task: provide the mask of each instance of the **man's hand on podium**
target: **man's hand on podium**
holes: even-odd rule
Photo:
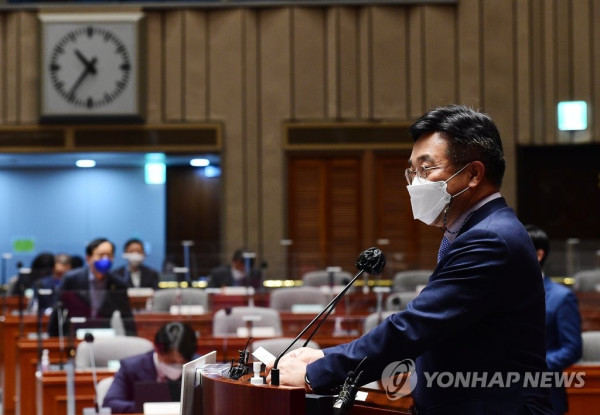
[[[278,363],[278,368],[280,372],[280,385],[303,387],[308,388],[305,382],[306,366],[324,356],[324,353],[320,350],[305,347],[301,347],[288,353],[281,358]],[[273,367],[274,360],[267,365],[266,364],[267,382],[269,385],[271,382],[270,372]]]

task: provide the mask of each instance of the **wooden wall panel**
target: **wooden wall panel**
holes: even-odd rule
[[[556,94],[554,103],[571,99],[573,92],[572,88],[573,84],[571,76],[572,76],[573,48],[571,33],[572,7],[571,9],[570,0],[556,0],[556,13],[554,16],[555,22],[554,31],[555,41],[554,46],[555,50],[556,86]]]
[[[372,40],[373,56],[373,117],[379,119],[383,118],[400,119],[405,119],[407,112],[406,69],[407,63],[406,40],[406,14],[404,8],[374,7],[372,17],[372,26],[373,36]]]
[[[319,119],[326,118],[326,100],[327,90],[326,85],[325,36],[325,29],[324,10],[317,8],[298,8],[290,11],[290,24],[292,29],[286,38],[290,39],[292,65],[291,70],[292,83],[291,98],[292,105],[291,114],[291,119]]]
[[[360,103],[359,64],[359,51],[358,47],[359,37],[358,13],[360,9],[354,8],[340,8],[338,25],[339,27],[339,44],[337,72],[338,73],[337,90],[337,94],[339,102],[338,108],[338,112],[334,114],[336,118],[347,119],[358,119],[360,115],[359,107]]]
[[[530,5],[531,9],[531,18],[530,22],[532,34],[532,40],[530,46],[533,65],[530,67],[532,83],[532,105],[533,109],[532,120],[532,135],[528,140],[524,140],[528,144],[541,144],[545,142],[546,138],[545,106],[544,105],[546,99],[545,80],[547,71],[546,66],[547,65],[545,51],[546,44],[545,39],[545,27],[544,4],[545,0],[532,0]]]
[[[544,97],[541,103],[544,113],[544,119],[543,142],[547,144],[552,144],[556,142],[557,135],[556,128],[555,104],[557,95],[556,81],[557,75],[557,69],[556,44],[557,40],[556,25],[557,14],[555,1],[549,0],[544,0],[543,10],[544,22],[543,30],[542,34],[544,43],[544,59],[542,63],[545,72],[544,81]]]
[[[480,0],[464,0],[458,9],[456,18],[461,23],[457,25],[458,48],[457,52],[458,66],[458,83],[459,87],[458,96],[458,103],[469,105],[477,108],[481,106],[481,92],[482,88],[481,83],[481,53],[482,49],[481,45],[480,26],[479,22],[480,18],[481,4]]]
[[[19,65],[20,61],[20,27],[21,13],[7,14],[5,33],[6,33],[6,60],[5,64],[6,72],[6,82],[4,86],[6,99],[6,117],[5,119],[8,124],[16,124],[19,120],[20,98],[18,88],[20,84],[20,69]]]
[[[411,8],[407,11],[408,15],[408,35],[410,40],[408,43],[408,55],[407,67],[409,71],[407,75],[408,103],[409,108],[408,119],[416,119],[425,112],[425,90],[424,85],[425,49],[424,44],[425,40],[424,27],[424,8]]]
[[[184,64],[183,60],[184,40],[184,26],[183,11],[165,11],[164,67],[165,74],[163,82],[165,86],[164,93],[164,115],[166,122],[183,121],[183,115],[184,111],[183,102],[183,94]]]
[[[184,119],[189,122],[196,122],[206,120],[208,111],[207,103],[208,89],[207,91],[208,68],[207,49],[208,51],[207,26],[207,12],[195,10],[189,10],[184,13],[184,55]]]
[[[242,126],[241,130],[245,151],[246,169],[243,176],[247,182],[247,190],[246,215],[248,223],[247,236],[247,245],[259,252],[263,252],[262,241],[262,233],[263,223],[261,197],[264,190],[260,175],[262,170],[262,162],[265,156],[262,152],[261,138],[258,130],[257,113],[257,102],[258,92],[256,83],[258,66],[257,61],[258,56],[257,41],[257,14],[251,10],[244,10],[242,16],[242,74]]]
[[[525,138],[529,143],[533,133],[534,107],[532,97],[533,88],[532,71],[532,48],[531,46],[533,38],[530,24],[532,20],[530,3],[524,2],[517,2],[516,6],[515,21],[516,38],[515,47],[516,71],[516,89],[517,101],[516,106],[515,121],[517,125],[517,136]]]
[[[223,211],[227,219],[224,223],[225,241],[224,254],[228,255],[237,248],[244,246],[248,249],[254,249],[247,245],[248,231],[247,207],[248,202],[247,158],[248,146],[244,141],[243,120],[242,53],[240,53],[243,37],[242,26],[243,10],[226,11],[220,10],[211,13],[209,32],[210,42],[209,68],[210,76],[210,119],[223,120],[227,124],[224,130],[222,162],[224,167],[232,169],[229,174],[223,174]],[[238,53],[231,53],[234,49]]]
[[[570,81],[572,85],[571,99],[576,100],[585,100],[590,105],[593,99],[592,78],[592,58],[593,60],[591,41],[592,27],[597,24],[589,17],[593,15],[590,0],[581,0],[572,3],[572,19],[570,23],[570,36],[572,47],[572,52]],[[595,131],[594,126],[590,125],[588,132],[579,134],[589,140]]]
[[[456,38],[457,31],[455,19],[456,11],[455,7],[446,6],[440,7],[424,6],[424,25],[425,37],[424,42],[425,52],[424,75],[425,83],[425,110],[435,106],[455,103],[457,98],[457,81]]]
[[[19,87],[20,105],[20,122],[27,124],[33,124],[37,122],[39,117],[38,93],[39,87],[39,63],[38,41],[39,37],[38,30],[38,21],[35,13],[31,12],[26,12],[21,15],[21,25],[20,60],[19,65],[21,69],[20,83]]]
[[[482,20],[484,45],[482,74],[484,81],[483,100],[484,110],[490,114],[498,126],[503,142],[504,151],[506,160],[516,163],[515,117],[517,108],[514,73],[515,69],[514,53],[508,45],[514,45],[515,39],[514,27],[509,13],[502,13],[506,7],[513,7],[513,2],[485,2],[483,6],[483,13]],[[509,204],[516,207],[516,170],[510,168],[505,172],[503,194]]]
[[[591,102],[592,114],[590,118],[590,122],[593,135],[592,136],[592,140],[597,143],[600,142],[600,31],[597,26],[591,26],[591,31],[590,35],[591,39],[591,48],[590,52],[593,58],[591,64],[592,65],[591,72],[592,79],[590,92],[592,92]],[[600,21],[600,0],[592,0],[592,5],[590,15],[591,21],[595,23]]]
[[[147,122],[153,124],[160,123],[163,119],[163,95],[164,87],[163,76],[164,72],[163,45],[163,23],[162,14],[158,12],[146,12],[145,25],[146,29],[143,38],[145,40],[146,54],[146,63],[144,68],[145,72],[146,118]]]
[[[360,87],[359,85],[360,95],[359,118],[369,119],[373,119],[373,84],[372,80],[373,74],[373,68],[372,49],[371,45],[373,36],[372,29],[372,8],[361,8],[359,14],[358,27],[359,33],[359,71],[360,75],[359,79]]]
[[[259,62],[260,106],[258,114],[261,134],[262,148],[261,182],[263,187],[262,202],[264,253],[268,255],[269,273],[274,276],[285,276],[286,247],[280,245],[280,240],[287,237],[286,215],[287,203],[285,190],[286,179],[284,165],[284,153],[281,148],[282,142],[282,120],[290,119],[291,105],[289,92],[292,84],[291,74],[291,54],[289,32],[290,11],[286,9],[271,9],[260,12],[259,23],[259,47],[260,53]]]

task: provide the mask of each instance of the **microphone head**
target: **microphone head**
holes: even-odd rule
[[[89,343],[93,343],[94,339],[94,337],[92,333],[88,332],[86,332],[84,336],[84,340]]]
[[[383,252],[377,247],[372,247],[362,252],[357,260],[355,265],[359,270],[364,271],[370,274],[375,275],[380,275],[382,272],[386,262]]]

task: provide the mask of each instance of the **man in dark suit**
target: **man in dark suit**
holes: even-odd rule
[[[69,320],[73,317],[85,317],[85,322],[71,328],[111,327],[111,319],[115,310],[120,312],[124,327],[127,335],[136,335],[136,328],[127,293],[127,287],[120,279],[109,272],[114,256],[114,244],[105,238],[98,238],[89,243],[86,249],[86,258],[87,266],[71,271],[65,275],[59,289],[57,302],[50,318],[49,327],[49,335],[54,336],[59,335],[59,313],[65,316],[63,323],[64,335],[70,330]]]
[[[145,252],[143,242],[139,239],[134,238],[127,240],[124,246],[124,258],[128,260],[128,265],[120,267],[113,271],[113,274],[119,277],[130,287],[140,287],[158,289],[160,277],[157,271],[147,266],[142,263],[145,258]]]
[[[253,266],[254,260],[252,254],[241,249],[237,249],[234,253],[230,264],[217,267],[211,270],[208,280],[208,287],[214,288],[218,288],[226,286],[249,286],[253,287],[257,290],[261,288],[262,280],[262,275],[261,271]]]
[[[170,322],[162,326],[155,335],[154,344],[154,351],[134,356],[121,360],[121,365],[104,399],[103,406],[112,408],[112,414],[133,413],[140,410],[135,406],[134,385],[138,382],[159,381],[168,383],[177,382],[180,386],[182,371],[182,365],[192,360],[196,351],[197,343],[195,332],[189,325],[178,322]]]
[[[281,384],[300,386],[323,393],[343,384],[350,371],[354,371],[362,360],[360,383],[384,379],[388,394],[396,395],[395,383],[386,381],[402,369],[413,369],[411,380],[412,395],[419,414],[549,414],[551,410],[547,391],[534,381],[526,383],[525,376],[537,377],[546,370],[545,351],[545,304],[542,278],[532,242],[524,228],[499,192],[505,168],[505,163],[500,135],[491,117],[463,106],[448,106],[434,109],[424,115],[411,126],[410,131],[414,144],[406,175],[414,218],[441,229],[445,237],[438,256],[438,263],[425,287],[406,309],[390,316],[369,332],[353,342],[322,350],[302,348],[287,355],[279,361]]]
[[[562,285],[552,281],[550,277],[544,274],[544,284],[546,295],[546,359],[549,370],[560,374],[567,368],[581,359],[582,353],[581,319],[576,296],[572,290]],[[550,250],[549,236],[541,229],[533,225],[527,225],[526,228],[533,242],[540,265],[543,269]],[[568,412],[568,402],[566,390],[562,385],[550,389],[550,398],[556,415]]]

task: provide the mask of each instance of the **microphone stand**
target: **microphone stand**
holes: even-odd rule
[[[352,279],[325,307],[294,339],[277,357],[271,370],[271,384],[275,386],[279,386],[279,369],[277,368],[279,360],[283,357],[302,335],[304,335],[315,323],[320,317],[327,313],[323,319],[319,323],[306,341],[303,346],[305,347],[325,320],[335,307],[340,300],[351,287],[356,280],[366,271],[375,275],[380,274],[385,264],[385,259],[382,252],[377,248],[370,248],[362,253],[356,263],[356,265],[359,271]]]

